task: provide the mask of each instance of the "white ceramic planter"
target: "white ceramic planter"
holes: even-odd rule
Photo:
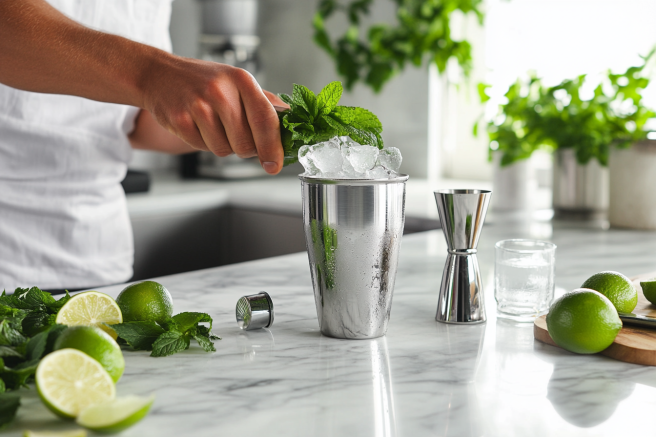
[[[490,205],[491,210],[500,212],[523,211],[531,209],[532,203],[532,197],[537,188],[537,183],[532,165],[531,160],[527,159],[516,162],[504,167],[500,167],[500,154],[496,153],[493,156],[494,173],[493,171],[493,189],[494,195],[491,200]]]
[[[636,229],[656,230],[656,141],[647,140],[636,144],[628,149],[612,149],[609,157],[610,189],[609,221],[612,226]]]
[[[608,189],[608,169],[601,166],[595,158],[584,165],[580,165],[577,161],[573,149],[561,149],[554,152],[553,171],[553,209],[556,217],[567,218],[593,219],[603,216],[607,211],[609,199]]]

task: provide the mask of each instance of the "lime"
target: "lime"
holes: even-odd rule
[[[109,374],[114,382],[118,381],[123,373],[125,366],[124,358],[120,348],[111,336],[97,327],[93,326],[74,326],[68,328],[62,332],[55,342],[54,346],[54,350],[69,348],[77,349],[85,353],[100,363]]]
[[[47,355],[42,359],[37,368],[35,378],[38,393],[45,405],[58,416],[65,418],[74,418],[84,409],[94,404],[113,399],[115,395],[115,387],[112,378],[98,362],[81,351],[74,349],[61,349]]]
[[[123,322],[121,311],[118,305],[109,295],[95,291],[87,291],[74,296],[57,312],[56,323],[71,326],[81,325],[92,326],[96,326],[109,334],[114,339],[118,338],[116,332],[111,328],[103,324],[117,324]]]
[[[23,437],[87,437],[87,433],[85,430],[65,431],[57,431],[59,432],[51,431],[33,431],[27,430],[23,432]]]
[[[636,306],[638,299],[638,294],[630,279],[618,272],[607,271],[596,274],[587,279],[580,287],[595,290],[606,296],[613,304],[618,312],[622,312],[631,313]]]
[[[119,295],[116,301],[122,312],[123,316],[125,322],[138,321],[148,321],[163,322],[172,316],[173,310],[173,305],[171,296],[167,289],[157,282],[151,281],[145,281],[128,285]]]
[[[77,419],[77,423],[82,426],[93,431],[101,433],[117,433],[137,423],[147,415],[154,400],[154,396],[147,397],[131,396],[127,396],[109,401],[94,405],[82,411]]]
[[[622,327],[622,323],[613,304],[607,297],[596,291],[589,289],[580,288],[566,294],[553,303],[546,318],[548,331],[552,339],[560,346],[569,351],[582,354],[591,354],[599,352],[611,345]]]
[[[656,278],[650,280],[641,282],[640,283],[643,293],[646,299],[653,304],[656,304]]]

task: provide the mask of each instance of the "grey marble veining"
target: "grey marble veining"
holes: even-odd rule
[[[309,436],[594,436],[651,435],[654,429],[652,412],[656,409],[656,368],[626,364],[601,356],[580,356],[533,341],[532,325],[497,320],[492,285],[494,242],[506,238],[533,237],[549,239],[558,244],[556,282],[563,290],[575,288],[594,272],[611,269],[632,275],[656,270],[656,233],[615,230],[606,231],[548,223],[497,223],[484,228],[479,246],[479,261],[484,280],[488,321],[481,325],[445,325],[434,321],[440,280],[447,250],[441,231],[410,235],[403,240],[388,335],[374,340],[337,340],[319,335],[307,258],[304,253],[160,278],[174,298],[175,311],[203,310],[215,317],[214,331],[222,336],[215,353],[206,354],[197,347],[169,358],[150,358],[146,352],[125,351],[126,371],[118,386],[119,394],[157,394],[153,411],[143,422],[121,435],[130,436],[228,436],[232,435]],[[239,297],[265,290],[271,294],[276,309],[275,324],[268,330],[241,332],[235,323],[234,307]],[[23,390],[23,404],[17,421],[7,432],[17,437],[22,429],[71,429],[75,425],[58,420],[41,405],[33,390]],[[102,290],[116,297],[122,285]]]

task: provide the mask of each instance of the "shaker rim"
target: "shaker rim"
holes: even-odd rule
[[[335,178],[331,178],[307,176],[303,174],[299,174],[298,177],[301,181],[311,184],[336,185],[371,185],[392,184],[405,182],[409,179],[409,175],[405,174],[400,174],[397,176],[392,178],[378,179],[355,179]]]
[[[440,189],[433,192],[436,194],[455,194],[453,195],[462,194],[489,194],[493,192],[491,190],[477,189]]]

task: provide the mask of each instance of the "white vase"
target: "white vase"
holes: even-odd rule
[[[553,171],[553,206],[555,217],[570,218],[593,219],[603,217],[608,209],[608,169],[601,166],[596,159],[591,159],[587,164],[582,165],[577,162],[574,150],[570,149],[561,149],[554,152]]]
[[[537,188],[537,183],[534,170],[530,159],[526,159],[518,161],[506,166],[500,166],[500,161],[501,157],[499,153],[493,153],[493,164],[494,168],[493,177],[493,189],[494,195],[490,203],[490,208],[495,211],[501,212],[522,211],[530,210],[532,206],[532,197],[535,193]]]
[[[656,230],[656,141],[646,140],[632,146],[628,149],[612,149],[609,157],[610,189],[609,222],[612,226],[636,229]]]

